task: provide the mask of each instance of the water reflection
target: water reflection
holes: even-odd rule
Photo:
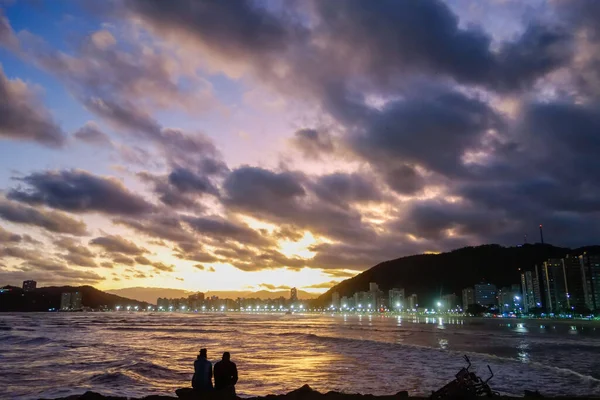
[[[530,361],[530,358],[528,350],[529,350],[529,344],[528,344],[524,342],[520,342],[518,346],[518,359],[522,362],[526,363]]]

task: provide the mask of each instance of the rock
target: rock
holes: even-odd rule
[[[199,397],[196,394],[192,388],[179,388],[181,389],[176,389],[175,393],[179,399],[195,399]]]
[[[127,398],[126,397],[106,396],[103,395],[95,392],[90,391],[86,391],[83,395],[79,396],[79,400],[127,400]]]
[[[537,391],[524,390],[524,396],[527,398],[544,398],[544,397],[540,392],[536,390]]]

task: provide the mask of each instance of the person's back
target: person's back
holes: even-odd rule
[[[203,391],[207,391],[213,389],[212,380],[212,363],[207,360],[207,349],[201,349],[200,353],[194,363],[194,374],[192,380],[192,387],[197,390]]]
[[[228,391],[235,396],[235,385],[238,380],[238,376],[236,364],[230,361],[230,356],[229,352],[225,352],[221,361],[217,362],[214,367],[215,389],[225,392]]]

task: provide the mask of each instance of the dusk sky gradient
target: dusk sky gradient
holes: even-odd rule
[[[67,1],[0,1],[0,284],[17,284],[26,279],[36,279],[40,285],[89,284],[105,289],[142,286],[203,290],[286,289],[293,286],[317,293],[382,261],[416,253],[441,251],[486,243],[513,245],[538,241],[538,224],[543,223],[546,241],[563,247],[599,244],[600,221],[600,0],[480,0],[206,1],[181,0]]]

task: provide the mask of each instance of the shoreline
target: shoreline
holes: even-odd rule
[[[401,391],[395,394],[389,395],[378,395],[351,393],[344,393],[332,391],[322,393],[312,389],[309,385],[305,384],[304,386],[285,394],[248,397],[237,397],[238,400],[393,400],[406,399],[425,400],[429,397],[417,396],[410,396],[407,391]],[[51,399],[47,398],[41,398],[38,400],[178,400],[196,400],[200,399],[207,400],[231,400],[231,398],[225,398],[217,392],[213,392],[200,396],[190,388],[181,388],[176,390],[175,396],[161,395],[150,395],[138,398],[114,396],[105,396],[96,392],[88,391],[80,395],[73,395]],[[543,394],[530,392],[525,391],[522,397],[500,395],[492,397],[499,399],[538,399],[542,398],[553,399],[576,399],[581,400],[594,399],[598,399],[598,396],[581,397],[582,396],[543,396]]]

